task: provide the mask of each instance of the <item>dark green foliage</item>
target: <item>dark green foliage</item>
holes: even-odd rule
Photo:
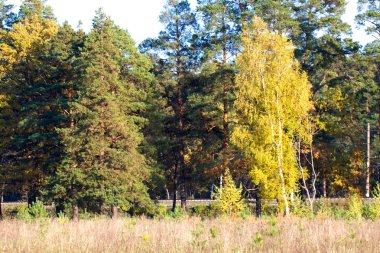
[[[127,32],[115,27],[113,23],[102,11],[98,11],[93,23],[93,28],[86,39],[80,59],[84,72],[80,80],[81,84],[78,88],[78,97],[74,102],[74,121],[69,127],[60,129],[64,150],[64,156],[57,171],[51,179],[53,199],[59,199],[69,206],[77,205],[90,211],[100,212],[105,208],[116,206],[133,213],[149,210],[152,205],[144,181],[149,179],[149,169],[143,156],[138,149],[143,137],[140,131],[146,120],[137,114],[145,109],[144,98],[145,94],[144,90],[138,92],[138,85],[144,85],[144,77],[142,73],[148,69],[143,67],[146,61],[143,57],[139,57]],[[145,80],[150,75],[145,72]]]
[[[155,90],[166,100],[155,104],[159,107],[158,121],[163,123],[164,127],[157,128],[163,136],[159,135],[155,142],[161,152],[157,156],[158,162],[164,166],[166,176],[168,179],[168,186],[173,193],[173,198],[176,199],[177,190],[181,188],[181,194],[182,204],[185,204],[188,192],[187,192],[189,172],[189,166],[185,162],[187,139],[185,138],[188,133],[189,124],[187,106],[187,95],[189,82],[188,77],[191,77],[190,71],[195,69],[197,65],[197,54],[194,50],[192,42],[194,31],[197,27],[197,23],[195,18],[195,14],[191,11],[189,2],[186,0],[168,0],[163,11],[160,16],[161,23],[165,25],[165,30],[161,31],[157,39],[149,39],[142,43],[140,47],[141,51],[149,53],[155,62],[155,71],[157,75],[158,85]],[[164,59],[158,58],[164,54]],[[173,210],[175,209],[176,204],[174,201]]]

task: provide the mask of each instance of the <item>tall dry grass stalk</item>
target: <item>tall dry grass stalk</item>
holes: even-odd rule
[[[380,252],[379,242],[380,236],[380,222],[374,222],[368,221],[356,222],[322,219],[310,220],[294,218],[278,219],[228,219],[202,220],[195,218],[176,220],[153,220],[141,218],[142,219],[126,219],[110,220],[106,219],[92,220],[82,220],[78,223],[69,222],[63,223],[58,220],[41,220],[30,223],[12,220],[7,220],[0,222],[0,252],[293,252]]]

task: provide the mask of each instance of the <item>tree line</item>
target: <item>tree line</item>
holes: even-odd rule
[[[24,199],[31,203],[38,199],[55,204],[57,211],[72,212],[75,217],[81,209],[96,212],[114,212],[118,209],[134,214],[151,214],[155,212],[154,199],[173,199],[173,211],[180,204],[184,209],[188,198],[209,198],[215,186],[220,186],[222,176],[228,168],[237,184],[241,184],[244,197],[277,199],[285,213],[289,213],[289,203],[295,194],[305,196],[311,203],[316,196],[345,196],[354,192],[369,197],[370,190],[380,181],[379,146],[380,122],[379,114],[380,50],[380,1],[360,0],[356,21],[376,38],[365,47],[351,38],[351,27],[341,20],[347,3],[342,0],[253,1],[243,0],[198,0],[196,8],[191,10],[188,0],[167,0],[159,20],[165,27],[156,38],[148,38],[137,47],[128,32],[115,24],[101,9],[96,12],[90,32],[72,28],[68,23],[58,24],[51,8],[41,0],[23,1],[17,13],[6,0],[0,2],[0,133],[1,137],[0,150],[1,195],[6,199]]]

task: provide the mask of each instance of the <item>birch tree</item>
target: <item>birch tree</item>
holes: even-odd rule
[[[298,181],[301,175],[297,167],[296,152],[296,143],[298,139],[309,141],[308,128],[308,115],[313,106],[311,100],[311,86],[305,73],[301,72],[299,63],[294,60],[294,45],[285,37],[270,31],[264,21],[256,17],[251,24],[245,26],[242,37],[243,45],[243,52],[237,57],[237,65],[239,72],[236,79],[236,100],[234,105],[237,111],[237,125],[232,134],[232,142],[243,151],[244,155],[249,159],[250,175],[254,184],[258,185],[260,197],[280,200],[280,206],[285,215],[289,214],[289,205],[288,200],[290,192],[296,191]]]

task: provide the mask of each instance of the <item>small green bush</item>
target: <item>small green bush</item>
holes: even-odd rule
[[[376,220],[380,218],[380,186],[378,185],[374,188],[373,193],[373,198],[372,202],[368,204],[364,204],[362,209],[363,217],[367,219],[374,220]]]
[[[278,206],[274,205],[266,204],[268,203],[263,203],[262,206],[262,215],[265,216],[271,217],[274,216],[274,217],[278,215],[279,210]]]
[[[331,210],[330,214],[330,218],[331,217],[335,219],[346,219],[347,217],[347,210],[345,208],[338,206],[332,206],[330,210]]]
[[[162,205],[159,205],[156,210],[156,212],[154,216],[154,218],[156,218],[161,219],[166,217],[167,215],[167,211],[168,211],[166,206]]]
[[[86,220],[93,218],[95,218],[96,215],[86,211],[88,210],[86,209],[85,208],[83,212],[79,212],[79,219]]]
[[[362,218],[362,210],[363,204],[361,198],[357,195],[353,195],[349,198],[348,203],[348,209],[346,215],[347,218],[353,220],[361,220]]]
[[[193,216],[197,216],[203,218],[214,218],[220,215],[220,213],[219,206],[215,203],[211,203],[208,205],[201,205],[195,206],[190,208],[190,214]]]
[[[221,188],[216,187],[216,192],[214,196],[217,202],[218,208],[222,214],[230,216],[241,216],[242,211],[246,209],[246,204],[242,196],[242,186],[236,187],[235,183],[230,173],[229,169],[226,169],[223,179],[223,187]]]
[[[325,199],[321,199],[317,201],[316,201],[314,206],[315,212],[318,216],[322,216],[327,215],[325,216],[330,216],[332,212],[331,207],[328,206],[324,200]]]
[[[15,213],[16,218],[21,220],[30,221],[31,221],[33,217],[30,215],[28,206],[26,205],[20,205],[16,207],[14,211]]]
[[[70,219],[69,218],[65,213],[61,211],[61,212],[58,213],[58,223],[63,225],[64,224],[68,223]]]
[[[306,202],[302,200],[300,196],[296,195],[295,195],[293,204],[292,202],[291,205],[291,213],[296,216],[301,217],[305,217],[309,218],[313,216],[313,212],[310,208],[310,206]]]
[[[184,215],[182,209],[180,207],[176,207],[174,211],[172,211],[168,212],[168,216],[175,219],[179,219],[183,217]]]
[[[14,211],[17,219],[23,220],[30,221],[37,218],[48,218],[49,214],[46,209],[42,201],[38,200],[37,201],[28,206],[26,205],[20,205],[16,207]]]
[[[370,206],[371,208],[372,218],[375,220],[380,218],[380,185],[378,185],[374,188],[373,193],[373,200]]]
[[[49,216],[49,215],[42,201],[38,200],[30,205],[29,204],[28,210],[29,214],[34,218],[48,218]]]

